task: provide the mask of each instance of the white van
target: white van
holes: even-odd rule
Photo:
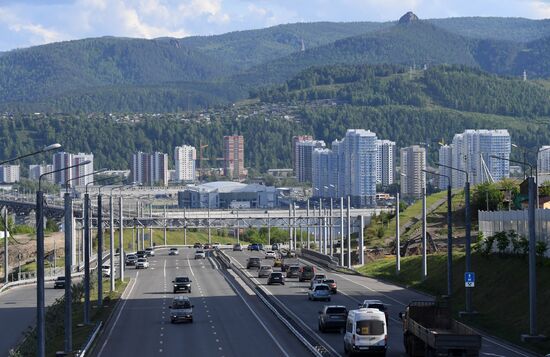
[[[387,334],[388,334],[385,314],[378,309],[370,308],[361,308],[361,309],[349,311],[346,323],[346,328],[344,338],[344,349],[346,354],[351,355],[358,353],[370,354],[382,356],[386,356],[387,344]]]

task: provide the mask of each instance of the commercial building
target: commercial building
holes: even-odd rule
[[[376,167],[376,177],[377,183],[382,185],[383,187],[387,187],[395,182],[395,165],[396,147],[396,143],[392,141],[388,140],[377,140],[376,144],[377,148]]]
[[[178,192],[178,204],[179,208],[204,208],[217,209],[232,208],[236,209],[243,208],[260,208],[265,209],[270,208],[274,208],[278,206],[278,190],[274,187],[255,184],[246,184],[235,182],[221,181],[207,183],[195,186],[187,186],[185,190]]]
[[[174,153],[175,167],[175,180],[179,182],[190,182],[195,181],[196,175],[196,149],[192,146],[184,145],[175,147]]]
[[[76,186],[84,186],[94,180],[93,175],[82,177],[80,176],[89,174],[93,172],[94,155],[91,153],[80,153],[76,154],[64,152],[58,152],[53,155],[53,170],[60,170],[67,167],[72,166],[85,161],[90,161],[90,163],[67,170],[63,170],[55,173],[53,177],[53,183],[64,186],[67,181],[73,178],[80,177],[79,179],[70,182],[71,185]]]
[[[298,178],[299,165],[298,167],[299,159],[299,154],[297,148],[297,143],[307,141],[313,141],[313,137],[310,135],[300,135],[298,136],[293,136],[292,139],[292,164],[294,169],[294,173]]]
[[[489,181],[498,181],[509,177],[510,167],[509,159],[511,150],[511,139],[508,130],[467,130],[460,134],[455,134],[452,143],[452,166],[468,172],[470,183],[473,185]],[[453,188],[463,187],[466,180],[466,175],[453,169],[452,174],[452,184]],[[494,158],[493,155],[505,159],[503,160]]]
[[[299,182],[312,182],[312,176],[313,168],[312,163],[313,153],[315,149],[322,149],[327,147],[324,141],[314,140],[309,140],[307,141],[302,141],[296,142],[296,177]]]
[[[1,165],[0,168],[0,182],[3,183],[12,183],[19,182],[20,180],[20,166],[18,165]]]
[[[224,157],[224,175],[232,180],[243,180],[247,177],[247,172],[244,167],[244,137],[240,135],[235,135],[231,136],[224,136],[223,159]]]
[[[168,154],[159,152],[150,153],[136,152],[132,158],[131,175],[133,182],[143,185],[150,186],[158,185],[163,186],[167,186],[169,177],[168,174]]]
[[[421,170],[425,170],[426,166],[426,152],[425,148],[417,145],[412,146],[401,149],[401,195],[404,197],[413,197],[418,198],[422,196],[425,183],[425,173]]]

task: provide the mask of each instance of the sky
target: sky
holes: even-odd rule
[[[112,36],[148,38],[220,34],[232,31],[261,28],[288,23],[326,21],[348,22],[355,21],[395,21],[407,11],[413,11],[421,18],[438,18],[472,16],[522,17],[534,19],[550,18],[550,0],[0,0],[0,52],[54,42],[93,37]]]

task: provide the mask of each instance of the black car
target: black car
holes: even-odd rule
[[[202,244],[198,242],[196,243],[194,243],[193,248],[198,249],[199,249],[203,248]]]
[[[140,250],[142,251],[137,251],[136,254],[137,258],[146,258],[148,257],[148,253],[147,255],[146,251]]]
[[[268,278],[267,283],[269,285],[276,284],[280,284],[285,285],[285,279],[282,273],[280,272],[272,272]]]
[[[54,282],[54,289],[56,289],[61,288],[61,289],[65,288],[65,278],[64,276],[60,276],[59,278],[58,276]]]
[[[319,311],[318,328],[320,332],[324,332],[331,329],[338,330],[345,328],[348,312],[346,306],[334,305],[325,305],[321,311]]]
[[[261,262],[260,258],[256,257],[252,257],[248,259],[247,264],[247,269],[253,268],[260,268],[261,264]]]
[[[177,277],[172,281],[173,283],[173,292],[176,293],[180,291],[183,291],[191,293],[191,282],[192,282],[189,278],[189,277],[184,276],[186,277]]]

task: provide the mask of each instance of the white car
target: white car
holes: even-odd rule
[[[385,314],[377,309],[369,308],[361,308],[361,309],[349,311],[347,318],[346,327],[344,338],[344,348],[346,355],[350,354],[370,352],[371,353],[377,353],[385,356],[387,349],[387,326]]]
[[[275,259],[276,257],[276,253],[273,251],[267,251],[265,254],[265,259]]]
[[[138,258],[138,259],[135,266],[137,270],[138,269],[145,269],[149,268],[149,263],[146,258]]]
[[[145,251],[148,256],[155,256],[155,252],[153,248],[146,248]]]
[[[201,250],[197,250],[195,253],[194,258],[197,259],[205,259],[206,257],[205,252]]]
[[[169,255],[179,255],[179,251],[178,248],[170,248],[169,253]]]
[[[110,265],[103,265],[102,268],[102,272],[103,276],[110,277],[111,272],[111,268]],[[116,268],[112,269],[115,271],[116,271]]]

